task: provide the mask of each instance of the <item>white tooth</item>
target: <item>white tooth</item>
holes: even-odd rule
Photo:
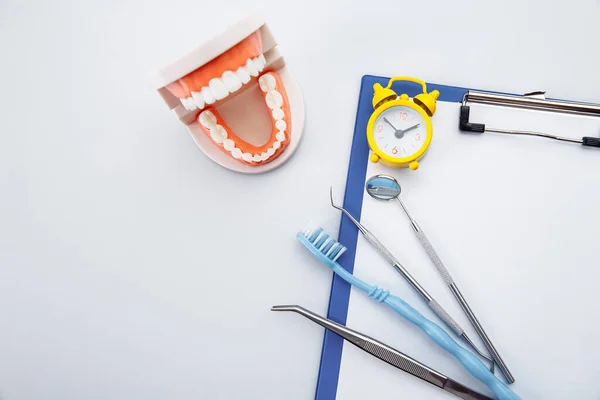
[[[217,134],[215,129],[210,129],[209,132],[211,138],[214,142],[219,143],[219,144],[223,142],[224,139],[220,136]]]
[[[232,139],[227,139],[226,141],[225,139],[224,146],[225,150],[230,151],[231,151],[235,148],[235,144]]]
[[[246,162],[251,162],[252,160],[252,155],[249,153],[243,153],[242,156],[243,160],[248,161]]]
[[[276,135],[276,139],[280,142],[281,142],[285,141],[286,137],[285,138],[285,133],[283,131],[279,131]]]
[[[274,77],[270,74],[269,73],[262,75],[259,79],[259,85],[262,91],[266,93],[267,93],[275,89],[276,85],[276,81]]]
[[[263,67],[263,69],[266,64],[266,60],[263,54],[261,54],[258,58],[260,61]]]
[[[240,80],[236,75],[236,74],[230,71],[225,71],[222,75],[222,79],[225,85],[231,94],[232,93],[233,93],[241,88],[242,84]]]
[[[199,119],[201,124],[206,128],[210,128],[214,127],[217,121],[216,116],[211,112],[207,110],[202,112]]]
[[[261,62],[258,57],[254,59],[253,62],[258,72],[261,72],[264,67],[264,66]]]
[[[262,160],[264,161],[268,159],[269,157],[269,156],[266,152],[262,152],[261,155]]]
[[[285,131],[285,130],[287,126],[286,122],[283,120],[278,120],[275,125],[276,125],[277,129],[279,129],[281,131]]]
[[[187,102],[187,107],[185,107],[189,110],[195,110],[197,108],[195,103],[191,97],[189,97],[185,99],[186,104]]]
[[[242,151],[238,148],[233,148],[232,152],[231,150],[232,156],[236,159],[240,159],[242,156]]]
[[[272,111],[272,115],[275,120],[282,120],[284,117],[284,113],[282,109],[281,108],[277,108]]]
[[[188,103],[187,104],[187,99],[185,98],[180,98],[180,101],[183,106],[186,110],[189,110]]]
[[[210,129],[210,136],[215,142],[219,143],[223,143],[227,137],[227,131],[222,126],[217,124],[217,125],[211,128]]]
[[[229,93],[229,92],[223,81],[219,78],[214,78],[209,81],[209,84],[210,90],[216,99],[216,100],[220,100],[226,98]]]
[[[276,150],[280,148],[281,144],[281,142],[279,141],[275,142],[273,145],[273,149]],[[278,134],[281,133],[280,131]]]
[[[206,104],[213,104],[216,100],[209,88],[210,87],[204,86],[201,91],[203,98]]]
[[[278,107],[282,107],[283,105],[283,98],[281,94],[281,93],[276,90],[273,91],[275,96],[275,101]]]
[[[278,91],[274,90],[268,93],[265,97],[265,101],[267,105],[270,109],[281,108],[283,104],[283,99],[281,95]]]
[[[241,67],[240,66],[236,72],[235,72],[237,76],[244,85],[250,81],[250,76],[247,70],[242,66]]]
[[[267,155],[270,156],[272,156],[274,154],[275,150],[273,148],[269,148],[267,151]]]
[[[210,129],[210,135],[213,140],[219,144],[224,142],[227,137],[227,134],[224,128],[220,125],[216,125],[215,127]]]
[[[252,59],[249,58],[246,63],[245,66],[246,69],[249,74],[249,75],[254,77],[258,75],[258,71]]]
[[[201,109],[204,108],[205,104],[204,99],[201,93],[199,92],[193,92],[192,90],[191,95],[192,93],[192,99],[194,103],[197,107]]]
[[[277,107],[274,100],[272,94],[271,96],[272,91],[271,93],[267,93],[267,94],[265,97],[265,102],[268,108],[272,110],[276,108],[278,108]]]
[[[253,161],[256,162],[258,162],[263,161],[261,155],[259,154],[255,154],[253,157]]]

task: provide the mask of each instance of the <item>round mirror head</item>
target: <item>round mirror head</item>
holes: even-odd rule
[[[399,184],[396,179],[390,176],[386,175],[376,175],[368,179],[366,186],[366,190],[369,195],[374,198],[380,200],[390,200],[395,198],[399,196],[401,192],[401,188]]]

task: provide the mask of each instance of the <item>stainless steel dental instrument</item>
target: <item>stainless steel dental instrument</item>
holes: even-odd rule
[[[459,118],[459,130],[463,132],[476,133],[490,132],[506,134],[534,136],[575,143],[590,147],[600,147],[600,138],[587,136],[580,139],[559,136],[542,132],[488,128],[485,124],[479,123],[474,123],[469,121],[470,111],[469,102],[497,106],[520,108],[541,111],[545,111],[600,117],[600,104],[585,103],[560,100],[545,99],[545,92],[534,92],[519,96],[495,93],[472,91],[468,91],[464,96]]]
[[[421,296],[432,310],[457,336],[462,338],[473,350],[482,357],[490,362],[490,370],[494,373],[494,360],[478,349],[460,326],[442,307],[410,274],[380,241],[363,225],[359,222],[346,210],[342,207],[334,203],[332,192],[332,188],[330,186],[330,200],[332,206],[345,214],[358,228],[365,238],[408,282]]]
[[[298,305],[276,305],[271,308],[272,311],[289,311],[297,313],[335,333],[364,351],[395,367],[421,379],[462,399],[469,400],[482,400],[491,398],[475,391],[453,380],[425,365],[415,360],[399,351],[388,346],[370,337],[348,328],[340,324],[318,315]]]
[[[445,266],[422,230],[410,213],[400,198],[401,189],[400,185],[395,178],[387,175],[376,175],[368,179],[366,186],[366,190],[369,195],[375,199],[388,201],[394,199],[398,201],[407,216],[416,235],[422,246],[465,313],[479,336],[508,382],[513,383],[515,379],[509,370],[501,357],[468,304]]]

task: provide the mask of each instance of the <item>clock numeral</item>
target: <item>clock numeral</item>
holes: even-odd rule
[[[377,132],[380,133],[382,132],[383,128],[383,127],[381,124],[377,126]]]
[[[398,150],[396,146],[394,146],[394,149],[393,147],[392,152],[394,155],[398,153]]]
[[[417,133],[416,136],[416,141],[420,141],[421,137],[420,133]]]
[[[405,120],[407,119],[408,115],[406,112],[401,112],[399,113],[400,119]]]

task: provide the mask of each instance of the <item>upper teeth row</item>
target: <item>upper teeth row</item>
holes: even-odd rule
[[[241,66],[234,72],[228,70],[223,73],[221,78],[214,78],[210,80],[208,86],[203,86],[199,92],[192,91],[190,97],[180,99],[183,106],[188,110],[202,109],[206,104],[210,105],[219,100],[223,99],[241,88],[243,84],[248,83],[252,77],[256,77],[264,68],[267,63],[263,54],[253,59],[249,58],[245,65]]]

